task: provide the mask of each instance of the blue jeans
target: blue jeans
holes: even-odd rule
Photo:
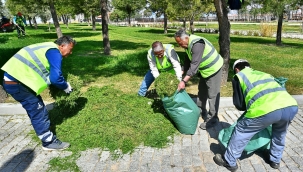
[[[36,93],[24,85],[19,83],[20,84],[7,84],[3,83],[3,86],[7,93],[11,95],[15,100],[21,103],[23,107],[26,111],[31,121],[33,127],[38,137],[41,139],[43,146],[46,146],[52,142],[56,137],[50,130],[50,122],[48,114],[48,112],[42,99],[40,95],[36,96]]]
[[[154,81],[155,79],[151,72],[151,70],[149,70],[146,74],[141,84],[140,88],[138,92],[138,95],[143,96],[145,96],[150,86]]]
[[[236,166],[236,161],[241,155],[245,147],[249,141],[254,135],[272,124],[272,137],[270,147],[270,161],[277,163],[280,163],[284,149],[285,143],[285,138],[287,131],[287,129],[291,121],[298,112],[298,106],[291,106],[285,108],[279,109],[269,113],[263,116],[255,118],[244,118],[238,121],[236,125],[226,150],[224,157],[230,166]]]

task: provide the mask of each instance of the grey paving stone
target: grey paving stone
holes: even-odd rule
[[[173,159],[172,162],[172,166],[177,167],[181,167],[183,165],[182,162],[182,156],[180,155],[175,155],[171,158]]]
[[[83,151],[76,163],[82,171],[93,171],[97,172],[102,171],[119,172],[123,171],[128,172],[149,172],[153,171],[170,172],[176,171],[205,172],[215,172],[219,171],[226,172],[226,168],[217,166],[213,161],[212,158],[216,152],[224,153],[224,149],[217,139],[218,133],[222,128],[227,127],[235,121],[243,112],[237,110],[233,107],[221,107],[219,114],[220,124],[210,129],[206,130],[197,129],[194,135],[184,135],[180,134],[173,137],[173,143],[169,144],[164,148],[160,149],[141,145],[130,155],[126,155],[116,160],[111,159],[112,156],[109,151],[94,149]],[[49,166],[48,162],[53,158],[58,156],[62,157],[70,155],[72,152],[62,151],[65,153],[54,151],[42,151],[41,144],[34,141],[31,136],[26,135],[33,130],[27,115],[10,115],[6,116],[0,115],[0,171],[16,169],[18,171],[26,169],[26,171],[37,171],[42,172],[47,171]],[[286,144],[280,168],[279,170],[272,169],[259,155],[254,154],[239,161],[239,170],[236,172],[245,172],[250,171],[254,172],[269,171],[303,171],[303,146],[301,145],[303,130],[303,105],[290,125],[287,135]],[[199,118],[199,124],[203,119]]]
[[[129,166],[129,170],[132,171],[138,171],[139,169],[139,163],[140,165],[139,161],[131,161]]]
[[[260,172],[266,172],[267,171],[263,165],[261,164],[252,164],[253,167],[255,171]]]

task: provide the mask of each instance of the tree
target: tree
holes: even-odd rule
[[[216,9],[213,2],[209,1],[201,1],[203,8],[203,12],[206,16],[206,27],[207,25],[209,14],[214,14],[216,13]]]
[[[111,54],[110,45],[108,29],[108,0],[100,0],[101,6],[102,23],[102,27],[103,41],[104,54],[106,55],[110,55]]]
[[[126,17],[127,19],[127,14],[123,11],[117,10],[119,9],[113,9],[115,10],[111,13],[110,18],[110,20],[113,21],[117,22],[125,19]]]
[[[164,17],[164,34],[168,33],[167,32],[167,25],[168,19],[167,12],[169,0],[148,0],[149,7],[148,7],[151,11],[156,13],[156,16],[159,17],[163,15]]]
[[[30,11],[27,10],[32,10],[31,6],[38,5],[35,7],[39,7],[39,8],[45,5],[48,5],[50,10],[56,31],[58,37],[60,37],[62,36],[62,32],[59,24],[58,19],[54,2],[54,0],[7,0],[6,4],[7,3],[11,4],[10,5],[8,8],[12,11],[16,12],[20,10],[20,7],[22,7],[22,10],[24,14],[28,14]],[[19,8],[16,8],[17,7]]]
[[[230,23],[228,19],[228,13],[227,4],[225,0],[214,0],[214,4],[216,9],[218,19],[219,27],[219,42],[220,50],[219,52],[222,57],[223,57],[224,61],[224,63],[222,69],[222,80],[221,85],[225,85],[227,82],[229,68],[230,56]]]
[[[54,2],[53,0],[49,0],[49,4],[52,17],[54,24],[54,25],[56,29],[57,36],[58,38],[63,36],[60,26],[57,15],[55,5],[54,7]]]
[[[112,0],[112,5],[113,3],[114,8],[125,12],[128,14],[128,21],[129,27],[131,24],[131,20],[130,22],[131,17],[134,13],[139,11],[139,10],[143,9],[146,4],[146,1],[144,0]]]
[[[195,19],[199,19],[202,13],[203,6],[202,5],[201,0],[178,0],[177,2],[171,3],[168,4],[168,8],[167,12],[170,19],[177,19],[183,21],[183,27],[186,28],[186,21],[190,21],[190,29],[192,34],[194,32],[193,23]]]
[[[278,16],[278,21],[276,37],[276,44],[277,46],[281,46],[282,44],[282,30],[284,15],[287,10],[288,5],[289,6],[293,6],[301,3],[303,1],[301,0],[280,0],[276,1],[270,0],[259,0],[259,3],[263,5],[263,10],[271,11],[273,13],[277,16]]]

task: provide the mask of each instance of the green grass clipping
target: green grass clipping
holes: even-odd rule
[[[167,73],[161,73],[155,80],[155,85],[156,91],[160,98],[169,97],[173,96],[176,91],[178,87],[179,82],[180,82],[177,78],[175,74],[169,73],[165,72]]]
[[[70,74],[68,74],[67,77],[65,77],[70,84],[73,89],[73,91],[69,94],[65,93],[64,90],[59,89],[56,87],[52,85],[50,85],[49,90],[49,94],[53,97],[55,101],[55,105],[61,107],[65,107],[74,108],[77,104],[77,102],[76,102],[81,95],[81,93],[80,91],[83,85],[83,81],[77,76]]]

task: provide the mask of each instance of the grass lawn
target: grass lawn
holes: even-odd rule
[[[178,132],[166,114],[159,99],[137,97],[137,92],[144,76],[149,67],[147,62],[146,55],[151,43],[157,40],[175,45],[182,62],[185,54],[184,50],[175,43],[173,36],[175,30],[169,30],[168,34],[164,34],[161,28],[122,27],[110,26],[109,33],[112,55],[108,56],[103,55],[101,25],[97,25],[97,31],[92,31],[91,26],[75,24],[68,27],[61,26],[63,34],[72,36],[79,42],[74,48],[73,54],[63,61],[62,71],[65,75],[70,74],[77,76],[83,81],[83,85],[80,89],[81,95],[77,101],[77,106],[73,108],[59,107],[49,112],[53,130],[61,140],[70,142],[72,146],[68,149],[73,151],[73,155],[64,159],[56,159],[52,161],[53,169],[68,169],[75,165],[74,159],[79,155],[79,151],[91,148],[98,147],[112,151],[119,150],[123,153],[132,152],[134,148],[142,144],[148,146],[161,148],[167,145]],[[283,39],[283,46],[279,47],[275,46],[275,38],[269,38],[231,35],[231,66],[236,59],[243,58],[248,60],[254,69],[260,70],[271,74],[276,77],[282,76],[289,79],[286,86],[290,94],[303,94],[303,80],[302,67],[303,61],[302,40],[294,39]],[[37,30],[27,27],[27,37],[23,39],[17,39],[17,33],[0,33],[0,66],[21,48],[27,45],[40,42],[53,41],[57,38],[54,27],[49,33],[47,26],[39,26]],[[232,96],[231,81],[232,75],[231,69],[227,85],[222,85],[222,96]],[[188,83],[186,90],[192,95],[197,95],[197,77]],[[219,50],[218,34],[198,34],[208,39]],[[46,89],[41,95],[45,101],[54,101]],[[15,102],[10,97],[6,102]],[[153,84],[151,90],[155,89]]]

